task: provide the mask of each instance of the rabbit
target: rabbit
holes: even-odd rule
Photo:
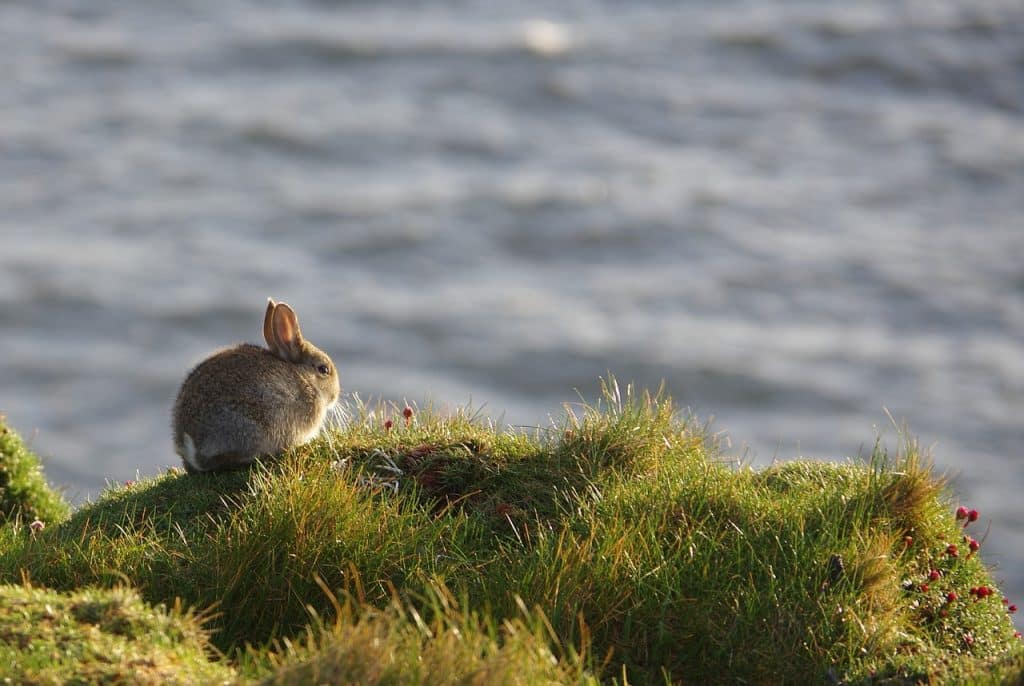
[[[260,457],[276,455],[293,446],[305,443],[318,434],[328,411],[338,400],[340,385],[335,365],[328,355],[303,338],[295,312],[286,304],[268,299],[263,331],[269,349],[245,343],[218,351],[200,363],[187,375],[178,394],[172,413],[173,442],[187,472],[194,473],[240,468]]]

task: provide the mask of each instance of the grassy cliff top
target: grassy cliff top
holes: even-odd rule
[[[879,447],[866,461],[837,464],[797,460],[757,470],[723,463],[700,427],[678,416],[669,399],[620,389],[611,380],[599,405],[569,410],[561,425],[529,432],[500,430],[472,413],[415,412],[407,419],[395,408],[355,408],[352,422],[268,464],[233,473],[187,476],[178,471],[112,489],[64,519],[59,512],[40,530],[15,517],[0,529],[0,584],[32,584],[62,591],[130,586],[156,611],[181,604],[199,610],[214,648],[202,657],[241,682],[292,683],[726,683],[1021,682],[1024,651],[974,538],[979,522],[957,518],[955,504],[912,441],[890,456]]]

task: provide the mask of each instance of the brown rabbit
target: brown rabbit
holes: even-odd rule
[[[338,374],[330,357],[302,337],[296,314],[288,305],[268,299],[263,333],[270,350],[249,344],[242,344],[219,351],[204,360],[189,373],[181,387],[174,406],[172,422],[175,448],[189,473],[231,469],[245,466],[261,456],[275,455],[290,447],[310,441],[319,431],[327,413],[340,394]]]

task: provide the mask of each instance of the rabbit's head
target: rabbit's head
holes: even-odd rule
[[[328,355],[311,343],[303,338],[295,312],[286,303],[277,303],[272,299],[268,299],[264,322],[264,337],[271,352],[282,360],[299,366],[302,374],[317,391],[324,408],[335,404],[340,392],[339,377],[334,363]]]

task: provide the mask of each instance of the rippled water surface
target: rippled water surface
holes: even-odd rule
[[[545,425],[564,401],[593,397],[605,371],[668,391],[729,436],[728,453],[762,464],[799,455],[839,459],[869,450],[877,428],[896,446],[886,409],[932,447],[938,466],[955,474],[957,493],[993,523],[985,551],[1019,601],[1024,595],[1024,54],[1024,4],[1007,0],[892,2],[664,2],[472,3],[56,2],[40,0],[0,4],[0,295],[0,408],[48,461],[48,472],[80,502],[105,484],[176,463],[169,435],[169,405],[186,370],[212,348],[239,340],[258,341],[264,300],[269,294],[295,305],[307,336],[334,356],[346,392],[457,405],[470,401],[512,424]]]

